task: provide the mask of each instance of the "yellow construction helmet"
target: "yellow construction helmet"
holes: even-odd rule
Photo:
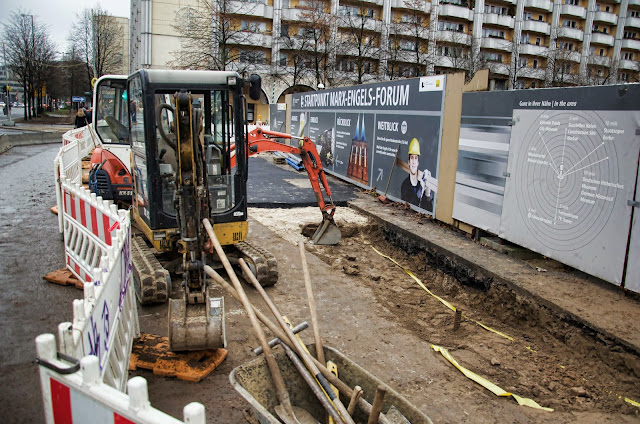
[[[408,155],[420,155],[420,146],[419,142],[417,138],[413,138],[410,143]]]

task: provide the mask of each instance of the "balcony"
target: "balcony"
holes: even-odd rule
[[[469,21],[473,21],[473,11],[465,7],[449,4],[444,5],[440,6],[439,17],[452,17],[462,19]]]
[[[578,63],[582,62],[581,61],[581,56],[579,52],[575,51],[570,51],[561,50],[557,51],[555,56],[556,60],[569,60]]]
[[[495,50],[500,50],[510,52],[513,47],[513,42],[504,39],[488,38],[483,38],[481,43],[481,47],[483,48]]]
[[[390,4],[392,8],[396,9],[402,9],[415,10],[409,5],[411,4],[407,4],[406,0],[391,0]],[[431,9],[431,4],[430,2],[426,2],[421,4],[423,5],[422,10],[424,11],[428,14]]]
[[[613,46],[614,42],[614,38],[612,35],[600,33],[593,33],[591,36],[591,44],[597,44],[602,45]]]
[[[505,15],[501,15],[493,13],[484,13],[483,16],[483,24],[490,24],[510,28],[514,28],[514,18],[510,16]]]
[[[591,65],[610,67],[611,63],[611,58],[604,56],[598,56],[590,55],[588,58],[588,64]]]
[[[505,75],[509,75],[509,66],[503,63],[497,62],[489,62],[488,64],[489,70],[490,70],[492,74]]]
[[[618,65],[618,69],[635,71],[639,71],[640,69],[640,62],[635,61],[631,60],[620,60]]]
[[[436,40],[439,42],[443,42],[455,44],[462,44],[471,45],[471,35],[462,32],[448,31],[436,31]]]
[[[525,8],[529,8],[551,12],[553,7],[553,2],[550,0],[525,0],[524,4]]]
[[[289,8],[283,8],[282,11],[281,19],[284,21],[295,21],[293,22],[301,21],[301,14],[302,10],[301,9]]]
[[[615,25],[617,24],[617,20],[618,18],[616,14],[608,12],[601,11],[597,11],[594,15],[594,22],[602,22]]]
[[[633,5],[638,6],[640,6],[640,0],[629,0],[628,3],[629,6]]]
[[[558,32],[557,34],[558,38],[578,40],[578,41],[582,41],[584,36],[584,34],[582,30],[576,28],[562,27],[558,28]]]
[[[625,21],[625,28],[629,27],[636,28],[640,29],[640,18],[636,17],[627,17]]]
[[[545,80],[545,69],[540,67],[536,68],[526,67],[518,70],[517,73],[518,78],[528,78],[540,80]]]
[[[269,6],[265,4],[259,3],[249,3],[237,1],[233,1],[229,4],[238,12],[233,12],[240,14],[250,16],[263,17],[269,19],[273,19],[273,6]]]
[[[546,57],[548,48],[544,46],[540,46],[529,44],[520,44],[519,48],[520,52],[518,52],[522,55],[537,56]]]
[[[528,20],[523,22],[522,31],[538,33],[549,35],[550,33],[550,25],[545,22],[532,20]]]
[[[640,40],[624,39],[623,38],[621,45],[622,49],[627,49],[631,50],[640,51]]]
[[[586,17],[586,9],[582,7],[573,5],[563,4],[565,5],[561,5],[560,10],[560,14],[565,16],[569,16],[576,17],[581,19],[585,19]]]

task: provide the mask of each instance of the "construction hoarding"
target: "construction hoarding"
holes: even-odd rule
[[[375,188],[392,200],[407,202],[416,210],[433,215],[435,208],[442,127],[442,113],[444,101],[445,76],[426,77],[295,94],[292,98],[290,133],[299,136],[308,136],[314,141],[321,157],[325,171],[365,188]]]
[[[513,108],[513,92],[508,91],[489,93],[480,92],[463,94],[462,113],[460,125],[459,148],[454,201],[453,218],[494,234],[499,232],[506,176]],[[486,101],[488,93],[492,96],[492,101]]]
[[[638,288],[638,273],[624,269],[635,264],[630,261],[634,237],[630,234],[634,208],[630,203],[636,194],[640,141],[638,131],[640,116],[637,100],[640,96],[640,84],[617,86],[588,87],[465,94],[454,207],[455,218],[494,233],[505,239],[615,284]]]

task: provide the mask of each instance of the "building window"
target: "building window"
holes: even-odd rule
[[[248,51],[242,50],[239,55],[239,62],[241,63],[258,64],[262,64],[266,63],[266,53],[263,51]]]
[[[484,12],[487,14],[492,14],[507,15],[508,13],[508,9],[507,7],[491,5],[485,4],[484,8]]]
[[[577,22],[572,20],[564,20],[562,24],[563,27],[568,28],[576,28],[577,26]]]
[[[503,55],[499,53],[490,52],[486,52],[482,55],[487,61],[494,62],[502,62],[503,60]]]
[[[490,38],[494,38],[505,39],[505,31],[501,30],[493,29],[489,29],[483,28],[482,33],[483,38],[489,37]]]
[[[521,37],[521,44],[530,44],[530,35],[528,34],[522,34]]]
[[[527,65],[527,59],[525,58],[519,58],[518,62],[518,66],[521,67],[526,67]]]
[[[538,60],[536,59],[535,58],[532,62],[532,67],[533,69],[537,69],[538,67]]]
[[[622,59],[625,60],[633,60],[633,53],[627,52],[623,52],[622,55]]]
[[[264,22],[257,22],[242,20],[241,23],[241,29],[242,31],[246,31],[258,33],[261,33],[266,31],[266,23]]]
[[[536,40],[536,46],[540,46],[541,44],[541,38],[537,37]]]
[[[599,52],[599,56],[603,56],[605,55],[605,51],[602,47]]]
[[[626,39],[636,39],[637,37],[637,32],[625,31],[624,34],[623,38]]]
[[[417,51],[417,45],[415,41],[407,40],[400,40],[399,42],[399,46],[401,50],[412,51]]]
[[[409,14],[402,14],[401,17],[401,22],[404,23],[421,23],[422,21],[422,17],[417,15]]]
[[[439,25],[438,29],[442,31],[443,30],[461,32],[465,31],[464,30],[464,25],[460,23],[455,22],[443,21],[439,21],[438,24]]]
[[[573,5],[578,6],[580,5],[579,0],[564,0],[563,3],[563,4],[568,5]]]
[[[280,67],[281,66],[287,66],[287,54],[283,53],[280,53],[279,60]]]
[[[640,11],[634,10],[629,10],[627,16],[630,17],[640,17]]]
[[[564,43],[560,43],[561,49],[569,51],[572,51],[574,47],[573,43],[567,42],[562,42]]]
[[[281,26],[280,33],[281,37],[289,38],[289,26],[288,24],[284,24],[282,25]]]
[[[629,74],[625,72],[619,74],[618,79],[621,82],[628,82],[629,80]]]

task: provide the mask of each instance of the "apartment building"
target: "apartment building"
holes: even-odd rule
[[[489,68],[492,89],[602,84],[638,81],[640,68],[640,0],[431,0],[216,0],[208,0],[213,12],[222,7],[234,17],[225,16],[231,27],[247,35],[226,40],[237,56],[227,69],[250,69],[262,73],[266,95],[273,103],[293,85],[315,89],[320,82],[325,86],[461,71],[471,75],[480,69]],[[177,29],[189,27],[189,17],[203,1],[196,0],[132,0],[131,17],[131,69],[176,67],[176,57],[186,33]],[[214,49],[205,42],[202,47]]]

